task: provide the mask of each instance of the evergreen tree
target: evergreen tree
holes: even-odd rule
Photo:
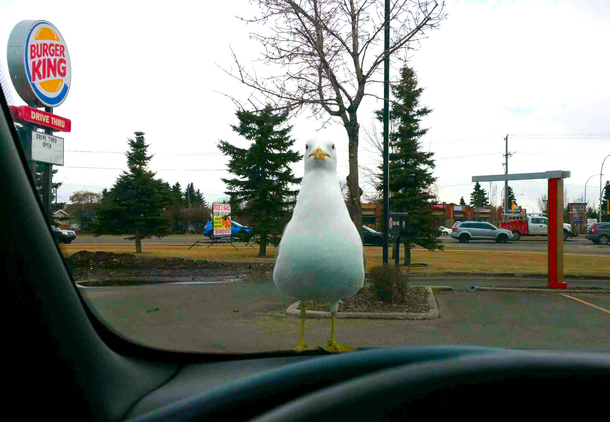
[[[144,132],[134,132],[135,140],[129,138],[128,142],[130,150],[126,152],[128,171],[119,176],[113,187],[103,195],[102,205],[96,210],[97,222],[95,226],[95,232],[97,236],[104,234],[133,234],[131,241],[135,239],[136,253],[141,253],[141,237],[149,238],[153,236],[162,237],[169,233],[169,218],[164,215],[164,208],[172,204],[172,192],[168,183],[154,177],[155,173],[147,169],[152,156],[146,154],[149,144],[145,144]]]
[[[437,237],[439,225],[432,216],[432,206],[435,197],[431,189],[436,180],[431,173],[435,167],[433,153],[422,151],[419,139],[426,134],[429,129],[420,127],[421,120],[433,110],[419,104],[423,88],[418,87],[418,81],[415,71],[406,65],[400,70],[400,80],[391,86],[394,99],[389,113],[390,125],[394,128],[389,135],[390,150],[389,159],[389,196],[390,210],[394,212],[408,212],[408,234],[401,237],[405,247],[405,264],[410,265],[410,250],[414,244],[429,250],[443,249]],[[383,172],[378,177],[377,191],[383,191]],[[383,110],[376,112],[377,119],[383,122]]]
[[[602,214],[600,220],[600,221],[607,222],[605,221],[610,221],[610,215],[608,215],[608,211],[610,211],[609,205],[610,197],[610,181],[606,181],[603,192],[602,199]]]
[[[471,193],[470,200],[470,206],[479,208],[488,206],[489,202],[486,191],[482,188],[478,182],[476,182],[474,188],[473,192]]]
[[[515,206],[519,205],[517,203],[516,197],[511,186],[508,186],[508,207],[510,208],[513,202]]]
[[[459,205],[463,205],[462,206],[466,205],[466,203],[463,197],[463,195],[460,199]]]
[[[294,176],[289,166],[302,159],[302,155],[290,149],[295,141],[289,137],[293,126],[286,126],[287,115],[273,112],[269,107],[259,112],[236,111],[239,125],[231,125],[233,130],[252,143],[248,149],[238,148],[225,141],[219,141],[218,148],[230,158],[228,169],[236,178],[222,179],[230,191],[226,193],[232,197],[231,202],[237,201],[243,204],[242,214],[250,216],[254,225],[252,229],[260,244],[258,256],[266,256],[266,247],[268,243],[277,244],[283,230],[283,226],[288,215],[288,209],[293,203],[296,190],[290,189],[290,185],[299,184],[301,179]]]

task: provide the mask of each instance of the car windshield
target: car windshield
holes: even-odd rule
[[[1,1],[0,81],[17,135],[50,227],[79,293],[96,316],[120,335],[152,348],[205,353],[231,354],[314,349],[335,353],[361,348],[427,344],[478,345],[526,348],[610,348],[610,233],[593,224],[610,220],[610,90],[607,55],[600,40],[610,40],[610,7],[607,1],[392,1],[388,85],[390,96],[384,111],[384,1],[291,1],[235,0],[231,2],[111,3],[91,11],[84,1]]]

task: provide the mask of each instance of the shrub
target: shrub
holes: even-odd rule
[[[404,303],[406,299],[406,293],[408,288],[409,270],[403,270],[398,267],[387,265],[373,268],[370,273],[370,278],[372,279],[375,289],[376,294],[379,300],[393,304],[397,304]]]

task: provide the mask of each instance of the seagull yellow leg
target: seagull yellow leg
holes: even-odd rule
[[[337,344],[335,337],[335,317],[336,313],[331,312],[331,334],[330,339],[327,346],[322,348],[328,352],[333,353],[341,353],[345,352],[356,351],[357,348],[349,345],[343,344]]]
[[[304,339],[304,331],[306,316],[306,310],[304,305],[303,302],[300,302],[300,308],[301,328],[300,341],[298,346],[294,349],[296,352],[300,352],[308,350],[316,350],[313,348],[309,348],[305,342]]]

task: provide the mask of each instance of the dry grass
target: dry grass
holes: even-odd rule
[[[486,272],[537,273],[542,275],[547,274],[547,254],[540,252],[515,252],[493,251],[450,250],[431,252],[416,248],[412,253],[412,263],[426,263],[427,267],[414,269],[419,273],[436,273],[446,271],[471,272],[475,271]],[[238,251],[228,244],[218,244],[208,248],[204,246],[197,246],[188,251],[188,245],[143,245],[143,256],[166,258],[172,257],[213,260],[273,262],[276,249],[271,246],[267,247],[267,258],[258,258],[258,247],[252,248],[243,244],[236,244]],[[610,275],[610,256],[567,254],[564,257],[564,273],[579,275]],[[94,251],[103,251],[119,253],[135,253],[135,245],[72,244],[60,246],[65,257],[81,250]],[[367,271],[382,264],[382,247],[365,247]]]

